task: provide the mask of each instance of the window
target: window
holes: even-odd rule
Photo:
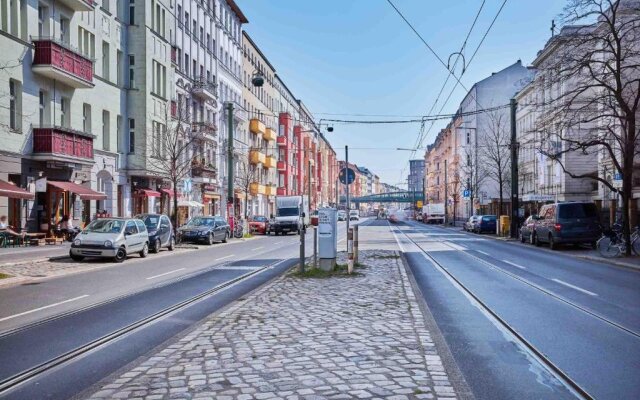
[[[118,50],[117,53],[117,61],[116,59],[117,64],[116,69],[117,67],[117,80],[116,82],[118,86],[122,86],[123,84],[123,75],[122,77],[123,69],[123,54],[122,52]]]
[[[110,56],[109,55],[110,50],[109,45],[107,42],[103,42],[102,47],[102,65],[103,75],[102,77],[108,81],[110,80],[109,71]]]
[[[135,88],[135,76],[134,72],[135,64],[135,56],[133,55],[129,55],[129,88]]]
[[[126,234],[137,234],[138,232],[138,228],[136,225],[136,221],[127,221],[125,230]]]
[[[184,22],[185,28],[188,34],[189,32],[189,13],[185,11],[185,17]]]
[[[48,31],[48,8],[41,5],[39,5],[38,8],[38,36],[41,37],[45,37],[49,36]]]
[[[102,7],[105,11],[109,12],[109,1],[111,0],[102,0]]]
[[[45,113],[46,109],[45,105],[46,93],[40,89],[39,94],[39,127],[43,127],[45,124]]]
[[[108,151],[110,151],[110,114],[107,110],[103,110],[102,115],[102,130],[103,146],[103,150]]]
[[[131,25],[135,25],[135,0],[129,0],[129,24]]]
[[[185,61],[184,66],[185,73],[188,77],[189,73],[189,55],[186,53],[185,52],[184,61]]]
[[[60,28],[59,39],[62,43],[69,44],[69,29],[70,23],[69,25],[70,20],[66,18],[61,16],[60,19]]]
[[[69,115],[68,116],[69,108],[69,99],[64,97],[61,97],[60,102],[60,126],[64,127],[68,127]]]
[[[14,130],[21,130],[21,121],[22,117],[21,108],[21,103],[22,89],[21,84],[19,81],[11,79],[9,82],[9,98],[10,128]]]
[[[134,155],[135,151],[135,120],[133,119],[129,119],[129,153]]]
[[[83,132],[91,132],[91,108],[90,104],[84,103],[83,106],[83,125],[82,123]]]
[[[122,147],[122,139],[121,137],[122,131],[121,127],[122,123],[122,117],[121,115],[117,115],[116,126],[116,133],[117,149],[118,153],[121,153],[125,151]]]

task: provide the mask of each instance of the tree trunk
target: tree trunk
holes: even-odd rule
[[[503,212],[503,183],[501,179],[499,181],[499,206],[498,219]]]
[[[172,217],[174,228],[178,228],[178,206],[177,185],[177,180],[172,180],[173,186],[173,215]]]
[[[622,220],[623,236],[625,243],[625,256],[631,256],[631,235],[629,214],[630,202],[632,198],[633,158],[633,146],[627,146],[631,149],[626,149],[623,160],[622,172],[623,176],[622,201]]]

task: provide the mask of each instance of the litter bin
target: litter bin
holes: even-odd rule
[[[499,225],[499,232],[498,232],[500,236],[506,236],[509,234],[510,224],[510,217],[507,215],[502,215],[500,216]]]

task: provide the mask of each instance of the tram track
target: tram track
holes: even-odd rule
[[[486,316],[492,320],[494,324],[509,334],[516,343],[536,360],[553,376],[580,399],[591,400],[596,399],[592,395],[559,366],[555,363],[540,349],[528,340],[485,302],[417,242],[401,229],[397,227],[389,226],[402,250],[403,248],[398,236],[401,235],[420,250],[423,255],[431,262],[433,266],[445,276],[450,282],[476,305]],[[459,250],[450,246],[446,246],[454,250]]]

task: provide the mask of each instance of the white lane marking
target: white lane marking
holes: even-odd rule
[[[259,266],[254,267],[250,266],[221,266],[214,269],[219,270],[256,270],[259,268],[263,268]]]
[[[228,258],[235,256],[232,254],[231,255],[223,256],[225,257],[216,258],[215,261],[218,261]]]
[[[272,243],[275,245],[282,243],[281,241],[277,241],[277,242]]]
[[[509,261],[507,260],[502,260],[503,262],[518,268],[522,269],[526,269],[526,267],[520,265]]]
[[[568,283],[558,279],[552,279],[552,280],[558,283],[571,288],[579,291],[592,296],[597,296],[597,294],[581,288]]]
[[[181,268],[179,269],[173,270],[168,272],[156,275],[149,277],[145,278],[148,280],[153,279],[171,274],[177,272],[184,270],[185,270],[185,268]]]
[[[84,295],[66,300],[41,307],[27,311],[17,314],[2,318],[0,318],[0,322],[26,315],[39,311],[57,306],[67,303],[71,302],[87,297],[89,297],[89,295]]]
[[[487,256],[491,256],[490,254],[480,250],[475,250],[478,252]]]
[[[256,251],[264,248],[264,246],[260,246],[260,247],[253,248],[252,251]]]

